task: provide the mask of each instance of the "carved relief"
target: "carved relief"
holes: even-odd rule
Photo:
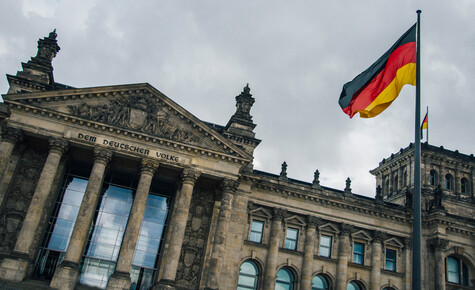
[[[4,253],[8,254],[12,251],[15,244],[24,219],[29,206],[44,164],[46,159],[46,154],[41,154],[31,150],[26,150],[20,159],[13,179],[9,190],[6,197],[4,206],[0,215],[0,253]]]
[[[181,253],[177,272],[176,283],[177,285],[186,289],[198,289],[204,258],[205,249],[209,231],[214,202],[212,193],[199,188],[195,188],[192,199]]]
[[[99,105],[89,105],[85,103],[78,105],[73,105],[67,106],[71,114],[78,117],[131,129],[177,141],[198,144],[200,139],[182,126],[170,118],[170,112],[156,101],[143,95],[133,95],[116,99],[110,100],[109,104]]]

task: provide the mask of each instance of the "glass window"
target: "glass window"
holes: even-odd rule
[[[353,263],[360,264],[364,264],[364,248],[366,246],[362,243],[356,242],[354,243],[353,258]]]
[[[459,284],[466,286],[469,286],[469,272],[467,264],[464,263],[461,259],[451,256],[450,255],[447,259],[446,268],[447,266],[447,272],[446,277],[447,281],[452,283]]]
[[[453,189],[453,184],[452,180],[453,180],[451,175],[449,174],[448,173],[445,177],[445,189],[449,190]]]
[[[437,182],[437,172],[435,170],[431,170],[430,173],[430,184],[431,186],[435,186]]]
[[[364,288],[359,285],[360,284],[354,281],[351,281],[347,286],[347,290],[363,290]]]
[[[393,184],[395,185],[393,185],[394,191],[398,191],[398,177],[399,176],[395,175],[393,180]]]
[[[277,276],[275,290],[293,290],[294,288],[294,275],[289,269],[283,268],[278,271]]]
[[[469,186],[468,185],[468,180],[466,178],[462,178],[461,181],[461,192],[462,194],[466,194],[470,193],[468,191]]]
[[[329,284],[327,280],[324,276],[320,275],[316,275],[312,280],[312,290],[325,290],[329,289]]]
[[[237,289],[239,290],[252,289],[257,289],[258,281],[258,269],[254,262],[249,261],[245,261],[241,266],[239,276]]]
[[[262,242],[262,238],[263,232],[264,222],[257,220],[252,220],[251,226],[250,237],[250,241],[258,243],[260,243]]]
[[[388,249],[386,249],[386,254],[385,269],[391,271],[396,271],[396,250]]]
[[[327,257],[331,257],[331,251],[332,241],[332,237],[330,236],[325,235],[321,235],[320,241],[320,245],[319,252],[320,256]]]
[[[297,248],[298,235],[299,231],[298,229],[288,227],[286,233],[285,248],[288,249],[292,250],[296,250]]]

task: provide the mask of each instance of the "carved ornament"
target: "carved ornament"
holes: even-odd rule
[[[61,155],[68,149],[68,142],[66,139],[58,138],[51,138],[50,140],[49,138],[50,152],[53,153],[53,152],[58,154]]]

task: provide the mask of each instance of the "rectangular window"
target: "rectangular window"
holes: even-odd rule
[[[396,271],[396,250],[388,249],[386,249],[386,256],[385,265],[385,269],[391,271]]]
[[[323,235],[321,235],[319,252],[320,256],[325,257],[330,257],[331,255],[332,236]]]
[[[366,246],[362,243],[356,242],[354,243],[353,256],[353,263],[360,264],[364,264],[364,246]]]
[[[286,249],[295,250],[297,249],[298,231],[299,233],[298,229],[292,228],[287,228],[286,234],[285,247]]]
[[[252,220],[251,226],[250,237],[250,241],[258,243],[261,243],[262,241],[263,230],[264,222],[257,220]]]

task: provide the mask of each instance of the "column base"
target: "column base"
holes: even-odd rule
[[[78,280],[79,274],[79,268],[77,263],[64,260],[56,269],[53,278],[50,284],[50,288],[65,290],[71,290],[75,289]]]
[[[177,289],[175,286],[175,281],[173,280],[165,279],[161,279],[158,283],[153,286],[152,290],[168,290],[173,289],[173,290]]]
[[[130,289],[131,281],[130,274],[127,272],[115,271],[111,276],[108,282],[107,289],[120,290],[128,290]]]
[[[29,266],[29,260],[27,254],[17,253],[14,252],[10,257],[5,257],[0,266],[0,279],[10,281],[17,282],[21,282],[26,278]]]

